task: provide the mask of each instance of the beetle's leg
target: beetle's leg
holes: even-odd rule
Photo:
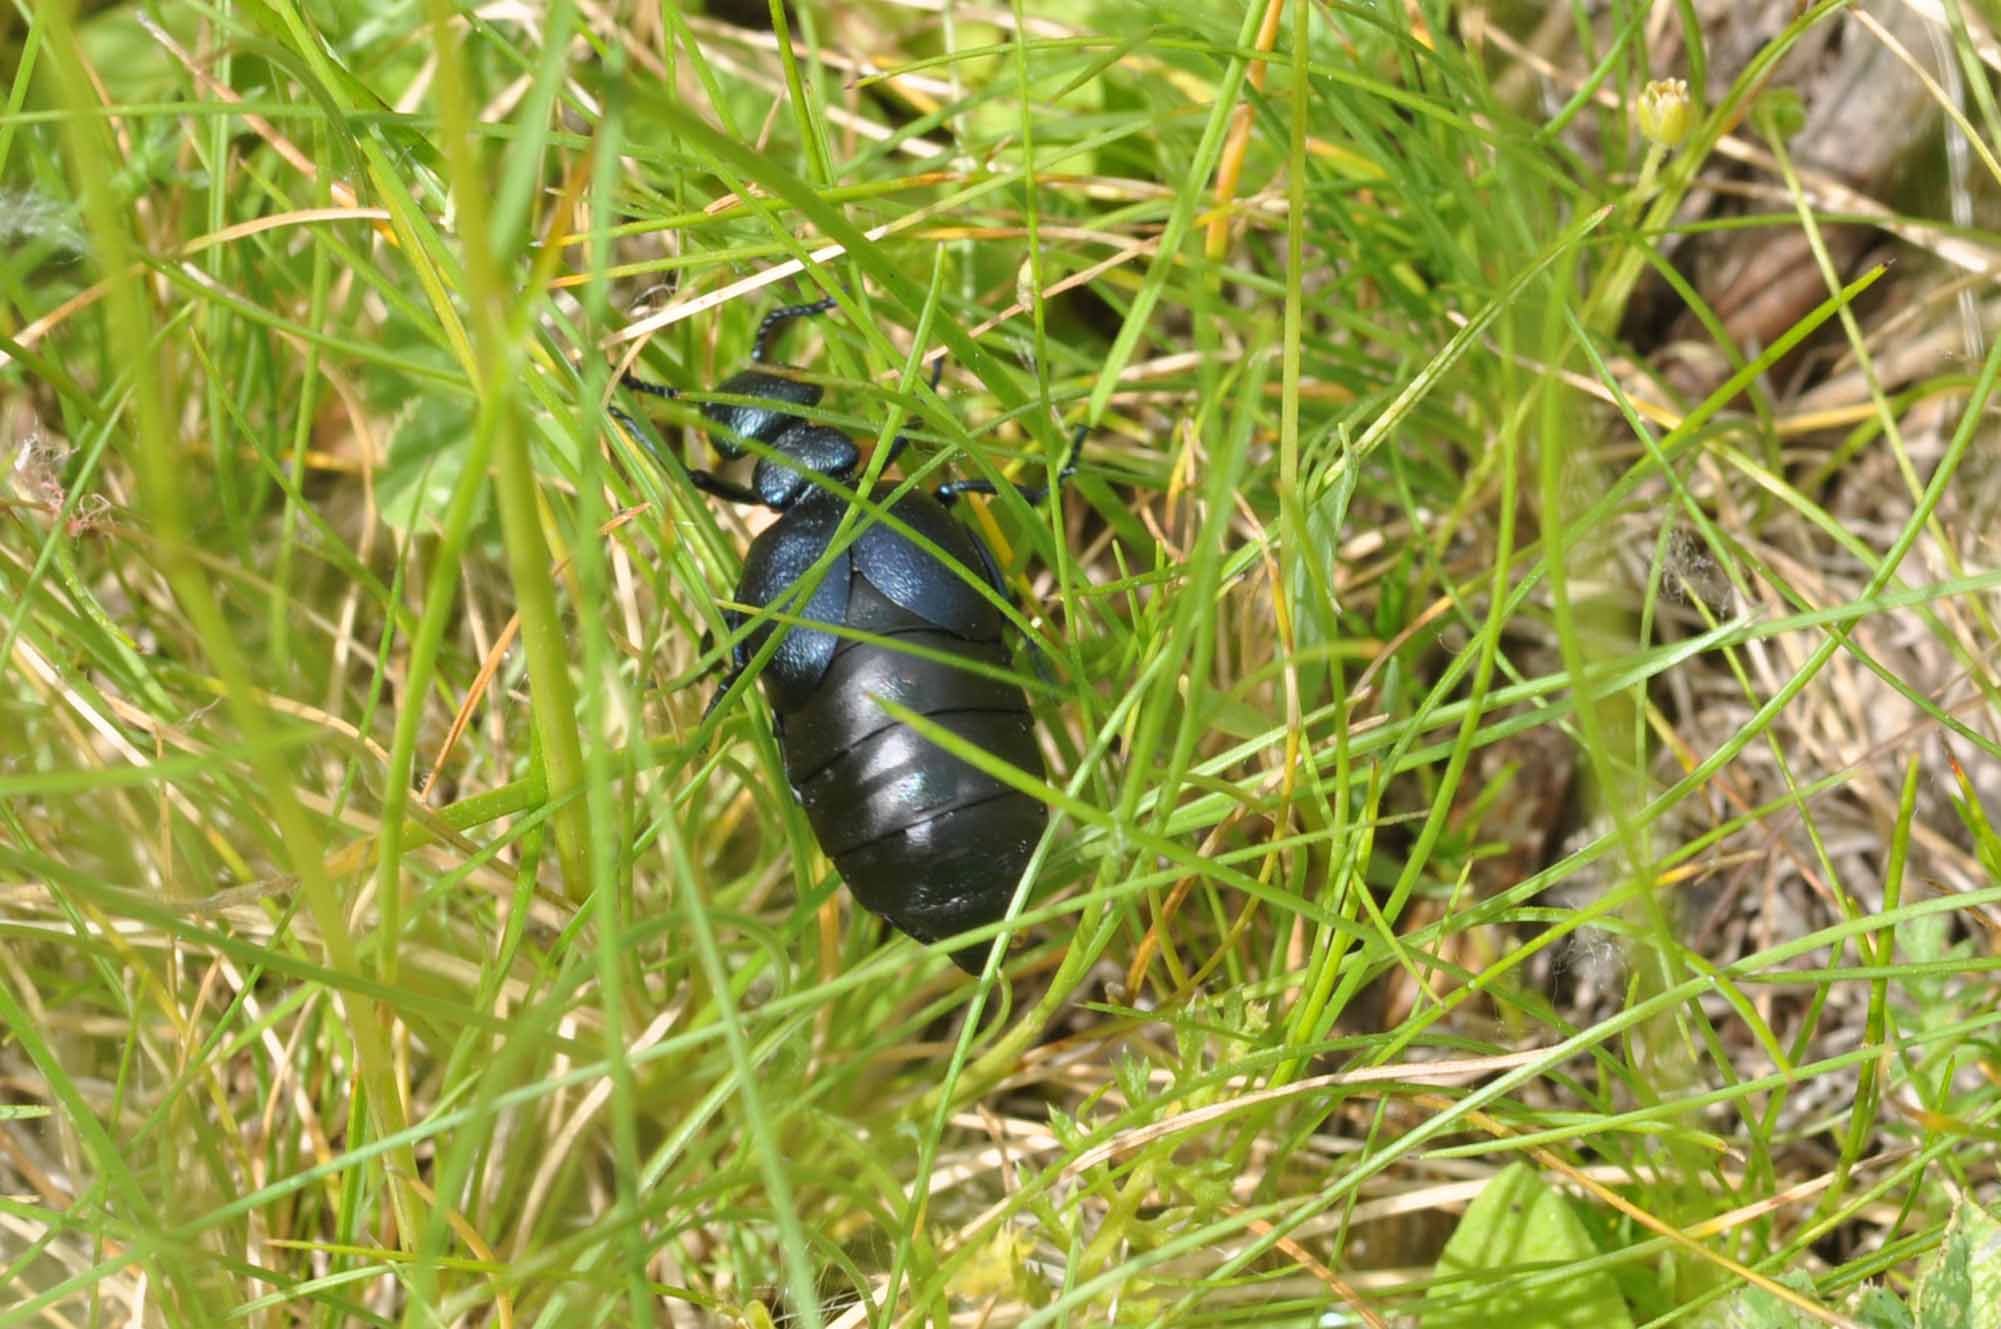
[[[718,682],[703,712],[702,722],[706,722],[717,708],[741,672],[740,667],[733,667]]]
[[[911,440],[907,435],[898,434],[889,445],[889,451],[882,468],[885,472],[891,467],[895,466],[899,458]]]
[[[652,441],[649,434],[637,419],[614,404],[607,404],[607,413],[649,451],[653,450]]]
[[[719,681],[703,712],[702,722],[706,722],[717,708],[741,674],[744,666],[740,664],[733,666]],[[784,716],[774,711],[770,713],[775,736],[782,742],[785,736]]]
[[[709,718],[741,674],[748,660],[742,652],[742,642],[737,642],[710,672],[719,675],[716,686],[703,712],[703,722]],[[723,621],[733,635],[741,625],[740,619],[731,611],[724,610]],[[713,632],[705,631],[700,644],[701,653],[706,654],[713,647],[715,639]]]
[[[945,482],[934,491],[934,497],[942,504],[949,507],[961,496],[967,494],[995,495],[999,490],[992,482],[978,479]],[[1087,424],[1079,426],[1073,435],[1058,473],[1056,483],[1058,487],[1071,478],[1078,470],[1077,453],[1089,428]],[[1015,491],[1031,506],[1039,504],[1047,498],[1051,487],[1045,484],[1032,486],[1015,484]]]
[[[884,470],[895,465],[902,452],[912,440],[908,435],[898,434],[889,445],[889,453],[884,463]],[[941,380],[944,359],[941,355],[933,364],[930,385],[931,389],[935,393]]]
[[[674,459],[686,472],[692,485],[700,491],[741,505],[762,506],[761,499],[747,487],[725,479],[709,471],[685,467]],[[652,434],[637,420],[618,406],[607,404],[607,412],[620,424],[656,459],[671,456],[656,445]]]
[[[690,468],[686,471],[692,485],[700,491],[736,504],[754,506],[765,506],[764,501],[749,487],[723,478],[709,471]]]
[[[755,338],[751,356],[752,362],[762,362],[765,358],[769,345],[783,325],[797,318],[814,316],[835,308],[837,302],[830,297],[811,303],[778,308],[767,313],[761,321]]]
[[[656,462],[664,465],[679,459],[672,459],[654,433],[637,419],[616,405],[607,403],[606,411]]]

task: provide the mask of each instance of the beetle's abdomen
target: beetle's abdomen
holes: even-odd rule
[[[974,641],[936,627],[885,598],[857,570],[850,584],[847,625],[896,642],[895,647],[843,638],[823,678],[806,703],[782,717],[787,771],[819,843],[863,905],[920,941],[937,941],[1002,917],[1047,819],[1045,807],[889,718],[872,698],[887,697],[1014,766],[1039,776],[1045,773],[1024,694],[1017,685],[953,666],[960,660],[1005,670],[1008,656],[1002,640]],[[953,958],[975,974],[985,961],[985,950],[967,950]],[[903,646],[927,650],[942,660],[910,654]]]

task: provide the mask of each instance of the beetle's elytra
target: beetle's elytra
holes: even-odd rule
[[[888,524],[869,523],[792,614],[936,653],[943,660],[796,625],[786,633],[761,674],[791,785],[822,848],[863,905],[920,942],[939,942],[1002,918],[1046,822],[1046,807],[895,722],[873,699],[887,697],[1022,770],[1045,773],[1025,695],[1020,687],[943,662],[954,658],[1001,669],[1008,663],[1004,615],[955,571]],[[765,506],[781,515],[748,549],[736,600],[758,609],[776,602],[825,553],[845,511],[846,502],[807,477],[810,471],[851,486],[860,469],[860,453],[848,436],[792,413],[818,404],[821,387],[762,368],[770,341],[785,323],[832,308],[830,300],[774,310],[761,322],[749,367],[717,389],[757,404],[704,404],[716,449],[731,459],[743,457],[742,438],[766,444],[747,488],[702,470],[689,471],[696,487],[730,501]],[[907,494],[889,512],[1006,595],[994,558],[982,538],[948,513],[961,494],[993,491],[985,481],[965,481]],[[774,629],[768,623],[737,643],[714,699],[720,698]],[[989,948],[969,945],[951,954],[962,970],[978,975]],[[674,390],[627,377],[627,385],[665,397]],[[1071,474],[1081,428],[1059,475]],[[728,610],[725,619],[735,631],[746,616]],[[1046,491],[1023,487],[1022,496],[1037,502]]]

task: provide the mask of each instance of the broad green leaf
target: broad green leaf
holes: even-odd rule
[[[1760,1287],[1744,1287],[1714,1307],[1700,1322],[1703,1329],[1809,1329],[1822,1323],[1791,1303],[1783,1300]],[[1785,1285],[1808,1296],[1814,1296],[1812,1280],[1803,1274],[1794,1273],[1779,1279]],[[1880,1329],[1891,1329],[1898,1323],[1893,1317],[1880,1321]]]
[[[378,499],[383,518],[397,529],[422,533],[433,533],[461,473],[474,425],[472,411],[466,401],[439,395],[428,395],[416,400],[397,417],[390,440],[388,460],[379,480]]]
[[[1918,1329],[2001,1329],[2001,1223],[1977,1205],[1960,1202],[1939,1249],[1924,1263],[1913,1296]]]
[[[1854,1301],[1851,1314],[1871,1329],[1916,1329],[1916,1322],[1906,1304],[1890,1290],[1879,1286],[1871,1286],[1863,1289]]]
[[[1633,1321],[1610,1273],[1602,1270],[1576,1275],[1548,1276],[1570,1265],[1593,1259],[1600,1253],[1567,1199],[1526,1163],[1516,1162],[1499,1173],[1474,1199],[1442,1253],[1434,1274],[1443,1281],[1429,1292],[1421,1318],[1422,1329],[1471,1329],[1475,1326],[1507,1325],[1511,1329],[1630,1329]]]

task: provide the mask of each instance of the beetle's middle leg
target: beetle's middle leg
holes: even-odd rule
[[[706,722],[744,671],[747,661],[739,643],[732,647],[710,672],[719,675],[714,689],[702,714],[702,721]],[[732,636],[743,625],[731,611],[724,611],[724,621]],[[714,647],[715,638],[713,633],[705,630],[699,645],[700,652],[705,655]]]
[[[934,497],[942,504],[949,507],[961,496],[967,494],[994,495],[999,491],[995,483],[981,479],[947,481],[934,491]],[[1077,455],[1083,440],[1090,428],[1087,423],[1078,426],[1065,453],[1055,482],[1058,487],[1071,478],[1078,469]],[[1027,485],[1015,484],[1013,489],[1031,506],[1039,504],[1047,498],[1050,492],[1050,485]]]
[[[718,681],[702,715],[702,721],[706,722],[714,712],[742,672],[741,666],[733,664]]]

